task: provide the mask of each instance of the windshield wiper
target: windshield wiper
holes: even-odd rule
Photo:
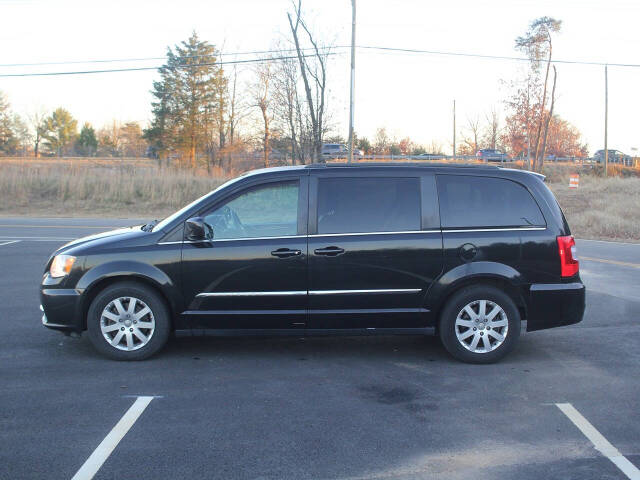
[[[159,223],[159,220],[156,219],[151,222],[142,226],[141,229],[146,232],[151,232],[155,226]]]

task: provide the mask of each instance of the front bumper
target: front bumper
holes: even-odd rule
[[[527,331],[532,331],[574,324],[582,320],[585,309],[585,285],[579,282],[561,284],[531,284],[527,312]]]
[[[81,301],[80,292],[74,289],[54,289],[42,288],[40,292],[41,304],[41,310],[43,311],[42,322],[43,326],[56,330],[80,332],[83,328],[81,314]]]

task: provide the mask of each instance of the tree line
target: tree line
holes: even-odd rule
[[[97,130],[87,121],[79,129],[77,120],[65,109],[61,107],[48,114],[40,110],[30,114],[26,120],[12,112],[5,95],[0,92],[0,154],[15,156],[33,156],[37,158],[41,156],[61,157],[65,156],[100,157],[142,157],[146,155],[148,144],[144,138],[141,125],[136,122],[121,123],[115,120]]]
[[[293,0],[286,18],[288,26],[287,40],[274,46],[268,58],[249,67],[227,66],[225,53],[193,32],[187,40],[167,49],[166,61],[158,70],[158,79],[152,83],[151,121],[144,130],[138,123],[110,124],[96,130],[87,122],[78,130],[78,123],[66,109],[59,108],[48,115],[36,114],[25,120],[11,113],[6,99],[0,95],[0,153],[13,154],[30,150],[36,155],[43,153],[49,155],[152,156],[164,165],[229,169],[239,155],[258,154],[263,166],[278,164],[300,164],[323,161],[321,151],[323,143],[345,143],[345,139],[335,132],[329,93],[329,78],[331,47],[309,27],[302,10],[301,0]],[[515,48],[529,57],[529,66],[524,77],[512,80],[504,105],[505,118],[494,106],[488,113],[467,118],[460,132],[456,154],[472,155],[482,148],[502,149],[516,157],[531,159],[531,169],[540,170],[546,155],[567,156],[586,156],[587,149],[577,128],[554,113],[558,73],[552,62],[552,40],[561,28],[561,21],[546,16],[533,21],[524,35],[515,39]],[[453,144],[444,145],[435,141],[428,145],[420,145],[405,137],[400,139],[390,136],[385,127],[379,127],[371,140],[356,135],[355,146],[365,154],[393,155],[440,154]]]

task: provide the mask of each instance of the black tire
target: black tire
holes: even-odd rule
[[[521,325],[521,320],[518,309],[509,295],[495,287],[487,285],[476,285],[461,289],[449,299],[441,312],[439,326],[439,335],[443,345],[448,352],[457,359],[466,363],[485,364],[497,362],[510,352],[515,346],[520,335]],[[501,307],[505,314],[508,326],[504,340],[493,350],[486,352],[474,352],[464,347],[456,334],[456,319],[465,306],[475,301],[488,300]],[[488,341],[497,342],[494,338],[487,335]],[[484,327],[480,329],[483,335],[488,332]]]
[[[167,342],[171,329],[171,324],[169,311],[163,298],[151,288],[136,282],[118,282],[107,287],[96,296],[89,308],[87,318],[87,328],[89,338],[96,350],[110,359],[130,361],[143,360],[158,352]],[[109,303],[121,297],[134,297],[145,303],[151,311],[155,324],[154,331],[146,344],[134,350],[121,350],[111,345],[105,338],[102,332],[100,324],[102,312]]]

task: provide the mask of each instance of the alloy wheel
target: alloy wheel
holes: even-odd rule
[[[455,331],[457,339],[464,348],[474,353],[487,353],[493,351],[502,345],[506,338],[508,333],[508,318],[503,308],[499,305],[489,300],[474,300],[463,307],[457,315],[455,323]]]
[[[111,346],[119,350],[130,351],[137,350],[148,344],[155,330],[155,319],[152,311],[144,301],[134,297],[119,297],[110,301],[103,309],[100,319],[100,328],[104,338]]]

